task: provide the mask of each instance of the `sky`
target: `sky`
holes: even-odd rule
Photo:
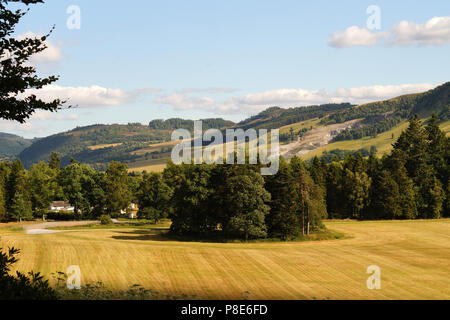
[[[294,107],[333,102],[361,103],[386,99],[408,93],[425,91],[450,80],[450,4],[449,0],[435,1],[364,1],[234,0],[220,1],[216,0],[164,1],[135,0],[126,2],[106,0],[46,0],[44,4],[34,5],[17,26],[14,37],[27,37],[45,34],[55,25],[55,29],[47,41],[48,49],[30,60],[40,76],[59,75],[60,80],[38,91],[28,91],[45,100],[61,97],[75,107],[54,113],[38,111],[25,125],[0,119],[0,131],[17,134],[29,138],[46,136],[84,125],[139,122],[145,124],[154,119],[180,118],[195,119],[220,117],[238,122],[271,106]]]

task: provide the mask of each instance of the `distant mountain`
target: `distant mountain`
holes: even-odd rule
[[[0,133],[0,159],[13,159],[25,149],[32,145],[32,140],[25,139],[19,136],[13,134],[5,133]]]

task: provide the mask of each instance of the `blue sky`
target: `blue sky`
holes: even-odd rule
[[[409,92],[424,91],[449,80],[450,62],[450,1],[443,1],[278,1],[154,1],[134,0],[127,3],[103,0],[47,0],[45,4],[33,6],[16,30],[17,36],[26,33],[43,34],[55,24],[56,28],[51,36],[49,53],[33,62],[41,75],[57,74],[61,77],[54,88],[45,88],[44,99],[57,95],[70,98],[77,108],[61,111],[56,114],[38,113],[25,126],[0,120],[0,130],[28,137],[43,136],[94,123],[110,123],[147,122],[153,119],[174,117],[193,118],[222,117],[237,121],[273,105],[288,107],[342,101],[357,103],[387,98]],[[69,30],[66,23],[70,15],[66,10],[71,4],[80,7],[81,29]],[[368,29],[366,22],[371,15],[365,11],[371,5],[379,6],[381,29]]]

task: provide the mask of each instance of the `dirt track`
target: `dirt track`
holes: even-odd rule
[[[27,234],[44,234],[58,232],[55,230],[48,230],[48,228],[61,227],[69,227],[85,225],[92,224],[99,224],[99,221],[58,221],[54,222],[45,222],[33,224],[28,224],[23,226],[23,227]]]
[[[352,120],[343,123],[330,125],[321,127],[315,128],[307,132],[305,136],[292,143],[285,145],[280,146],[280,154],[286,158],[290,158],[296,155],[300,155],[305,154],[313,150],[326,145],[330,142],[335,135],[333,135],[333,132],[339,132],[351,127],[361,120]]]

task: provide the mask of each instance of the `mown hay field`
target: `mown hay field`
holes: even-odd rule
[[[82,283],[101,281],[108,287],[114,289],[124,289],[133,284],[137,283],[162,294],[195,296],[205,299],[239,299],[247,297],[251,299],[450,299],[450,219],[429,221],[381,221],[367,222],[345,221],[326,221],[327,228],[346,234],[345,239],[333,240],[279,243],[275,242],[245,243],[214,243],[169,241],[156,231],[134,228],[65,230],[52,234],[28,235],[16,227],[0,227],[0,247],[14,246],[22,250],[17,268],[24,271],[33,270],[42,272],[47,276],[54,271],[65,271],[69,265],[78,265],[82,270]],[[366,283],[369,276],[366,271],[369,265],[378,265],[381,270],[381,290],[368,290]]]

